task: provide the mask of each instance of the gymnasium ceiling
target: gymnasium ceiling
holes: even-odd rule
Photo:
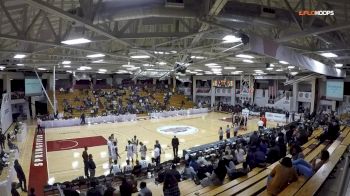
[[[349,69],[350,59],[350,22],[349,18],[350,10],[350,1],[346,0],[187,0],[154,0],[15,0],[0,0],[0,58],[2,71],[31,71],[34,67],[39,71],[52,71],[55,65],[57,71],[62,72],[125,73],[130,71],[135,77],[148,76],[165,76],[172,73],[176,64],[187,65],[187,74],[197,75],[206,74],[228,75],[233,74],[243,74],[275,75],[289,73],[310,73],[310,71],[296,65],[288,64],[281,64],[279,60],[263,54],[258,54],[251,51],[248,46],[240,42],[227,43],[222,39],[229,34],[239,38],[252,35],[270,39],[298,53],[319,61],[333,68],[335,64],[344,64],[340,69],[345,71]],[[299,10],[334,10],[334,15],[322,16],[298,16]],[[75,45],[65,45],[61,41],[83,37],[92,41],[90,43]],[[324,52],[337,54],[337,57],[327,58],[319,55]],[[104,57],[96,58],[86,57],[93,54],[104,54]],[[25,54],[24,58],[18,59],[12,58],[17,54]],[[250,55],[254,58],[236,57],[240,54]],[[266,63],[275,65],[267,70]],[[91,69],[77,70],[83,66],[92,68]],[[130,58],[135,57],[145,56],[150,58]],[[71,61],[63,66],[62,61]]]

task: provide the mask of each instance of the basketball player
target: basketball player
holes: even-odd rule
[[[124,174],[132,171],[133,169],[132,165],[130,165],[130,161],[128,160],[126,160],[127,165],[124,166],[123,170]]]
[[[107,141],[108,151],[109,159],[109,163],[112,163],[112,158],[113,150],[114,146],[112,141],[111,136],[109,136]]]
[[[129,139],[128,144],[129,145],[127,145],[125,150],[127,153],[127,160],[130,161],[130,158],[133,163],[133,154],[134,150],[133,149],[133,145]]]
[[[133,152],[136,156],[136,160],[138,157],[138,150],[137,149],[139,141],[138,140],[136,135],[131,139],[131,143],[133,144]]]
[[[220,141],[223,140],[223,131],[221,126],[218,132],[219,136],[219,139]]]
[[[114,175],[115,175],[122,172],[119,165],[117,164],[117,160],[115,160],[110,169],[110,173]]]
[[[146,145],[144,145],[141,141],[140,144],[140,152],[141,160],[145,160],[146,158],[147,149]]]

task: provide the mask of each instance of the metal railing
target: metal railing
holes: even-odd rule
[[[346,193],[349,185],[349,181],[347,181],[349,173],[349,170],[350,158],[348,154],[346,158],[345,157],[345,162],[344,169],[341,176],[340,182],[337,193],[337,196],[346,196]]]

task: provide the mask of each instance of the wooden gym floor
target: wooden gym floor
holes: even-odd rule
[[[134,122],[104,124],[46,129],[46,141],[49,147],[50,141],[66,140],[69,139],[74,140],[78,138],[96,137],[89,140],[92,146],[97,136],[101,136],[106,139],[113,133],[118,141],[119,154],[122,156],[118,163],[122,166],[125,165],[126,154],[125,149],[128,140],[135,135],[139,138],[139,140],[146,144],[148,150],[147,155],[147,161],[153,156],[153,147],[155,140],[159,140],[163,150],[161,157],[162,162],[173,158],[171,143],[172,135],[167,135],[157,132],[157,128],[167,125],[185,125],[192,126],[198,129],[198,132],[193,134],[177,136],[180,140],[179,153],[180,157],[182,154],[182,149],[186,149],[198,145],[209,143],[218,140],[218,130],[221,125],[225,131],[226,126],[231,123],[221,120],[231,116],[228,114],[211,112],[207,114],[184,117],[177,117],[155,120],[146,120]],[[84,174],[83,169],[83,164],[81,155],[83,148],[52,151],[47,152],[48,175],[51,182],[60,182],[69,181]],[[97,166],[96,171],[96,176],[108,174],[109,170],[107,145],[89,147],[88,153],[93,155],[95,162]],[[248,131],[240,131],[239,134],[247,133],[257,129],[257,118],[248,120]],[[275,126],[275,122],[268,122],[268,127]],[[71,142],[67,147],[74,146],[75,143]]]

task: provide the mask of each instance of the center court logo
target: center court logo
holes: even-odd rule
[[[329,15],[333,15],[336,13],[332,10],[302,10],[298,12],[298,15],[301,16],[316,16]]]
[[[182,125],[170,125],[168,126],[164,126],[157,128],[157,131],[160,133],[168,135],[186,135],[193,134],[199,131],[198,130],[198,129],[194,127],[190,126]]]

